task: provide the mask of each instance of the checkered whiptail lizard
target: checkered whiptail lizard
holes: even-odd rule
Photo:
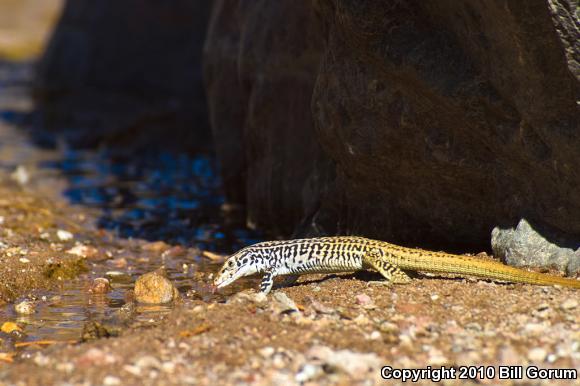
[[[470,257],[403,247],[384,242],[360,237],[340,236],[263,242],[246,247],[229,257],[215,279],[215,285],[219,288],[229,285],[239,278],[257,273],[264,273],[260,288],[262,292],[267,293],[271,290],[274,277],[282,275],[296,275],[312,273],[330,273],[349,272],[367,269],[378,271],[389,283],[401,284],[411,282],[404,270],[449,273],[473,276],[501,281],[525,283],[539,285],[557,285],[569,287],[580,288],[580,280],[548,275],[519,269],[496,262]]]

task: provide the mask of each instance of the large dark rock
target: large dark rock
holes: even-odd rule
[[[288,234],[316,203],[321,185],[317,180],[325,178],[313,165],[321,161],[322,153],[314,134],[310,104],[312,92],[321,56],[322,42],[321,29],[312,6],[308,0],[259,0],[253,1],[219,0],[215,1],[205,48],[205,75],[210,117],[218,155],[221,161],[226,191],[230,203],[247,204],[248,223],[271,232]]]
[[[343,233],[359,233],[409,244],[469,248],[488,247],[491,228],[497,225],[515,225],[521,217],[580,237],[580,151],[579,120],[578,23],[573,2],[536,0],[404,1],[323,1],[322,16],[328,26],[325,53],[313,98],[314,115],[320,140],[329,156],[337,162],[338,189],[345,193],[350,210],[341,223]]]
[[[193,147],[208,147],[209,130],[202,82],[201,67],[202,50],[211,2],[207,0],[194,1],[186,0],[164,1],[68,0],[39,67],[35,90],[47,129],[64,133],[78,145],[92,145],[103,141],[114,142],[122,141],[132,146],[141,141],[160,145],[160,141]]]
[[[324,231],[368,236],[406,244],[459,250],[488,248],[491,230],[496,226],[511,227],[523,218],[557,232],[580,238],[580,118],[578,105],[580,69],[577,5],[574,1],[514,0],[422,1],[320,0],[289,7],[287,2],[216,2],[206,49],[206,69],[213,128],[232,198],[247,203],[250,221],[267,230],[289,234],[301,223],[313,228],[330,224]],[[312,131],[306,105],[311,101],[315,127]],[[314,214],[308,210],[317,200],[320,204]],[[306,180],[312,182],[311,188],[304,190]],[[318,142],[325,153],[319,156]],[[322,27],[324,42],[318,39]]]

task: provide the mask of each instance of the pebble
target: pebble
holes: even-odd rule
[[[300,371],[296,374],[295,379],[296,382],[303,383],[317,378],[324,374],[324,371],[321,366],[309,363],[304,365]]]
[[[121,385],[121,380],[117,377],[111,375],[107,375],[103,380],[103,385],[108,386],[114,386]]]
[[[381,339],[382,336],[380,332],[375,330],[376,331],[371,332],[370,336],[369,334],[369,339],[372,340],[377,340]]]
[[[290,298],[283,292],[275,292],[273,296],[274,301],[272,306],[276,313],[281,313],[289,311],[298,311],[298,308],[295,302]]]
[[[142,372],[141,368],[138,367],[134,365],[126,365],[122,367],[124,368],[122,369],[129,373],[136,376],[140,376]]]
[[[74,370],[74,364],[70,362],[64,362],[56,364],[55,368],[59,371],[65,372],[65,373],[69,374],[73,372]]]
[[[367,305],[372,304],[372,299],[367,295],[363,293],[364,294],[360,294],[356,295],[355,300],[356,298],[356,303],[360,305]]]
[[[543,362],[547,356],[547,353],[545,349],[539,347],[529,350],[527,356],[530,361],[535,362]]]
[[[117,362],[117,358],[113,355],[105,352],[104,350],[97,348],[91,348],[76,358],[77,365],[89,367],[107,365],[113,364]]]
[[[22,330],[17,324],[13,322],[8,321],[3,323],[0,329],[3,332],[8,334],[14,331],[17,331],[22,332]]]
[[[31,261],[27,258],[23,257],[19,259],[20,262],[25,264],[30,262]]]
[[[560,304],[560,308],[563,310],[569,310],[577,308],[579,303],[578,302],[577,300],[573,299],[568,299],[566,300]]]
[[[186,249],[181,246],[174,246],[169,249],[165,250],[162,254],[162,258],[172,258],[184,255],[187,252]]]
[[[250,298],[256,303],[265,303],[267,300],[267,295],[262,292],[257,292]]]
[[[261,356],[266,359],[271,357],[275,352],[275,349],[272,347],[268,346],[258,350],[258,351]]]
[[[77,244],[72,248],[66,251],[66,253],[89,259],[93,258],[99,254],[99,250],[93,246],[89,246],[81,244]]]
[[[538,334],[545,331],[546,327],[542,324],[538,323],[527,323],[524,327],[524,328],[526,332],[534,334]]]
[[[483,331],[483,329],[481,325],[479,323],[475,322],[472,322],[465,325],[465,329],[468,330],[474,331],[475,332],[479,332]]]
[[[140,276],[136,281],[134,291],[136,300],[141,303],[156,304],[162,304],[171,302],[179,299],[179,292],[172,282],[168,279],[164,269],[162,268],[157,270]]]
[[[124,272],[118,271],[108,271],[104,274],[114,283],[129,283],[133,280],[132,279],[130,275]]]
[[[15,181],[20,185],[25,185],[29,182],[30,178],[30,175],[26,167],[22,165],[20,165],[10,174],[10,178]]]
[[[88,291],[95,294],[103,294],[107,293],[112,289],[110,283],[108,279],[99,277],[94,279]]]
[[[157,241],[155,242],[150,242],[143,245],[141,247],[142,250],[152,252],[162,252],[170,248],[170,246],[166,243],[162,241]]]
[[[29,315],[34,314],[35,312],[35,308],[34,303],[25,300],[19,303],[14,306],[16,312],[20,314]]]
[[[177,365],[173,362],[169,361],[162,363],[161,369],[163,372],[168,373],[170,374],[175,372],[176,366]]]
[[[313,309],[317,312],[321,314],[332,314],[336,312],[336,309],[319,302],[313,298],[309,298],[310,302]]]
[[[64,241],[68,241],[73,239],[74,235],[70,232],[65,230],[60,229],[58,230],[57,231],[57,236],[59,240]]]
[[[399,331],[399,327],[395,324],[387,321],[385,321],[379,324],[379,330],[385,333],[396,333]]]
[[[155,357],[150,355],[146,355],[137,359],[134,364],[138,367],[142,369],[160,369],[161,367],[161,362]]]
[[[128,262],[126,258],[124,257],[120,257],[111,261],[110,264],[116,268],[125,268],[128,264]]]
[[[375,353],[360,353],[348,350],[340,350],[336,351],[328,347],[322,346],[315,346],[308,351],[307,356],[310,358],[315,358],[332,367],[337,368],[347,373],[354,378],[359,378],[364,377],[381,368],[384,361]]]
[[[361,314],[360,314],[353,320],[356,324],[361,325],[365,325],[371,323],[370,319],[368,318],[365,315]]]
[[[502,347],[499,351],[499,359],[500,363],[510,366],[520,365],[520,358],[521,357],[517,351],[512,345],[507,345]]]
[[[47,356],[39,352],[34,356],[33,361],[36,365],[43,367],[49,365],[51,361],[51,359]]]
[[[432,347],[429,351],[428,353],[428,357],[427,362],[429,365],[436,366],[440,366],[445,364],[449,362],[449,359],[444,355],[442,351],[436,348]]]

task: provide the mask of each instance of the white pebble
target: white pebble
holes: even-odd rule
[[[296,374],[295,378],[296,382],[302,383],[313,379],[323,374],[323,370],[322,370],[321,366],[312,364],[305,364],[301,371],[300,372]]]
[[[270,357],[275,353],[275,349],[272,347],[268,346],[259,350],[260,355],[265,359]]]
[[[43,366],[47,366],[51,361],[49,357],[41,353],[37,353],[34,358],[33,361],[35,364],[42,367]]]
[[[23,257],[18,260],[22,263],[28,263],[31,261],[27,258]]]
[[[562,302],[560,306],[562,310],[568,310],[575,309],[577,306],[578,308],[578,301],[574,299],[568,299],[563,302]]]
[[[547,355],[547,353],[545,349],[537,347],[532,349],[528,351],[528,359],[533,362],[543,362]]]
[[[57,232],[57,236],[59,240],[63,241],[67,241],[73,239],[74,235],[72,233],[65,230],[59,229]]]
[[[15,305],[15,311],[20,314],[29,315],[34,313],[35,312],[35,308],[33,303],[28,301],[23,301]]]
[[[30,175],[28,171],[25,166],[21,165],[19,165],[13,173],[11,173],[10,177],[19,184],[21,185],[25,185],[29,182],[30,178]]]
[[[164,372],[169,373],[173,373],[175,370],[176,366],[177,365],[173,362],[167,361],[169,362],[164,362],[161,367]]]
[[[382,336],[380,332],[375,330],[375,331],[372,332],[369,337],[371,341],[372,340],[377,340],[381,339]]]
[[[103,384],[106,386],[116,386],[121,384],[121,380],[119,378],[114,376],[108,375],[103,380]]]

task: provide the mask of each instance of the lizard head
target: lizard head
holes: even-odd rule
[[[248,276],[261,271],[261,265],[252,248],[253,247],[246,247],[231,256],[227,259],[215,278],[214,283],[217,288],[222,288],[230,284],[241,277]]]

